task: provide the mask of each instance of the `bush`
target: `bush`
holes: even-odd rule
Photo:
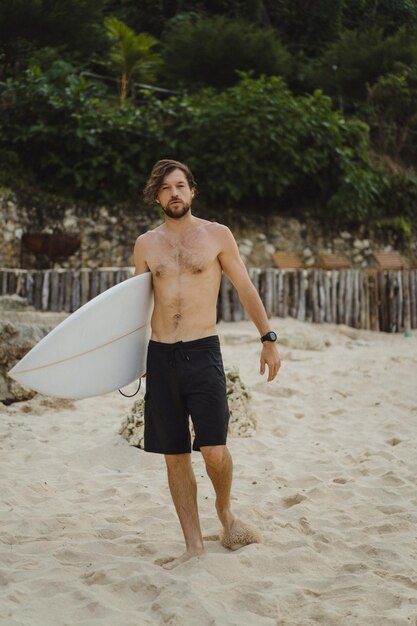
[[[302,206],[307,198],[317,207],[317,216],[330,220],[351,221],[378,217],[378,197],[383,181],[368,161],[368,128],[358,121],[346,121],[331,107],[331,100],[320,92],[296,98],[279,77],[253,79],[244,74],[239,84],[220,93],[210,88],[189,97],[175,97],[162,101],[148,94],[142,107],[135,108],[130,104],[120,108],[116,100],[103,99],[97,86],[76,75],[69,64],[57,61],[43,74],[35,66],[28,70],[24,81],[8,81],[8,91],[3,93],[3,114],[0,121],[0,170],[6,172],[3,183],[10,186],[11,169],[3,170],[1,159],[11,157],[19,166],[17,175],[36,189],[63,195],[78,202],[118,204],[136,202],[153,164],[158,158],[177,158],[188,163],[196,175],[204,202],[226,208],[229,204],[274,207],[280,199],[291,195]]]
[[[393,72],[400,66],[411,66],[417,64],[417,45],[414,38],[402,29],[394,35],[385,38],[381,29],[374,29],[366,32],[354,31],[346,31],[338,41],[329,46],[328,50],[311,66],[307,84],[312,88],[321,88],[327,94],[332,96],[338,104],[353,106],[351,105],[366,101],[367,95],[367,85],[373,84],[380,76]]]
[[[287,76],[291,71],[291,57],[279,40],[273,30],[264,30],[241,20],[234,20],[224,17],[209,18],[194,15],[175,22],[163,40],[162,54],[164,59],[164,78],[167,84],[172,87],[185,86],[197,87],[210,86],[221,88],[233,85],[239,81],[238,71],[251,71],[255,77],[261,74]]]
[[[119,107],[117,102],[103,96],[103,88],[100,84],[89,82],[76,74],[70,64],[56,60],[44,74],[36,66],[28,69],[22,81],[8,81],[2,94],[3,108],[0,124],[0,169],[3,173],[3,183],[19,187],[24,182],[44,191],[62,194],[74,200],[95,203],[116,203],[134,199],[138,194],[138,186],[145,181],[140,179],[140,173],[147,171],[158,154],[158,131],[146,115],[146,109],[135,109],[131,106]],[[13,173],[7,164],[10,160],[18,162],[19,166]]]

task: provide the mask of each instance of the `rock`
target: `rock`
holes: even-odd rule
[[[0,302],[0,402],[7,404],[32,398],[36,392],[23,387],[8,376],[8,372],[20,359],[64,318],[65,314],[38,313],[33,307],[29,306],[24,298],[15,295],[13,296],[1,296]]]
[[[315,264],[313,263],[315,262],[313,257],[309,257],[305,259],[305,265],[308,267],[310,267]]]
[[[246,257],[249,256],[253,248],[253,246],[242,242],[238,245],[240,254]]]
[[[236,437],[249,437],[254,435],[256,431],[256,418],[251,408],[250,403],[251,397],[241,379],[237,368],[225,366],[228,402],[230,412],[229,431],[229,435]],[[134,402],[129,415],[123,421],[119,430],[119,434],[128,441],[130,445],[143,449],[144,445],[144,400],[143,397]],[[191,423],[191,428],[192,436],[194,436],[193,428]]]
[[[34,391],[24,388],[7,375],[8,371],[37,343],[49,332],[50,328],[16,323],[9,321],[0,321],[0,335],[2,339],[0,346],[0,403],[9,404],[13,402],[26,400],[31,398],[35,395]]]
[[[340,231],[340,237],[345,240],[353,238],[352,237],[351,233],[346,231],[342,231],[341,233]]]
[[[0,297],[0,313],[3,311],[18,311],[29,310],[33,311],[35,310],[33,306],[29,305],[27,299],[21,297],[15,294],[13,295],[6,295]]]
[[[265,253],[271,255],[275,253],[275,247],[271,244],[267,244],[265,247]]]
[[[314,256],[310,248],[305,248],[303,251],[303,257],[306,258]]]

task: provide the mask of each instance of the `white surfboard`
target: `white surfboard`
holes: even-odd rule
[[[150,322],[153,309],[153,299],[151,273],[148,272],[123,281],[94,298],[68,317],[45,337],[10,370],[9,375],[18,382],[26,387],[50,396],[72,399],[77,399],[100,395],[120,388],[137,379],[146,372],[147,345],[151,334]]]

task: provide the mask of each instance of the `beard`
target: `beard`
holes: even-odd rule
[[[182,208],[178,209],[179,210],[174,210],[168,205],[165,207],[161,205],[162,209],[164,212],[164,214],[171,218],[175,219],[179,219],[181,218],[188,213],[191,207],[191,204],[189,204],[183,203]]]

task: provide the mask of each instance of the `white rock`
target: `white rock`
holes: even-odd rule
[[[267,244],[265,247],[265,252],[270,255],[274,254],[275,252],[275,247],[271,244]]]
[[[340,237],[343,239],[351,239],[352,237],[352,236],[349,232],[345,231],[341,231],[343,232],[340,232]]]
[[[305,248],[303,251],[303,256],[306,257],[312,257],[313,255],[313,254],[310,248]]]

